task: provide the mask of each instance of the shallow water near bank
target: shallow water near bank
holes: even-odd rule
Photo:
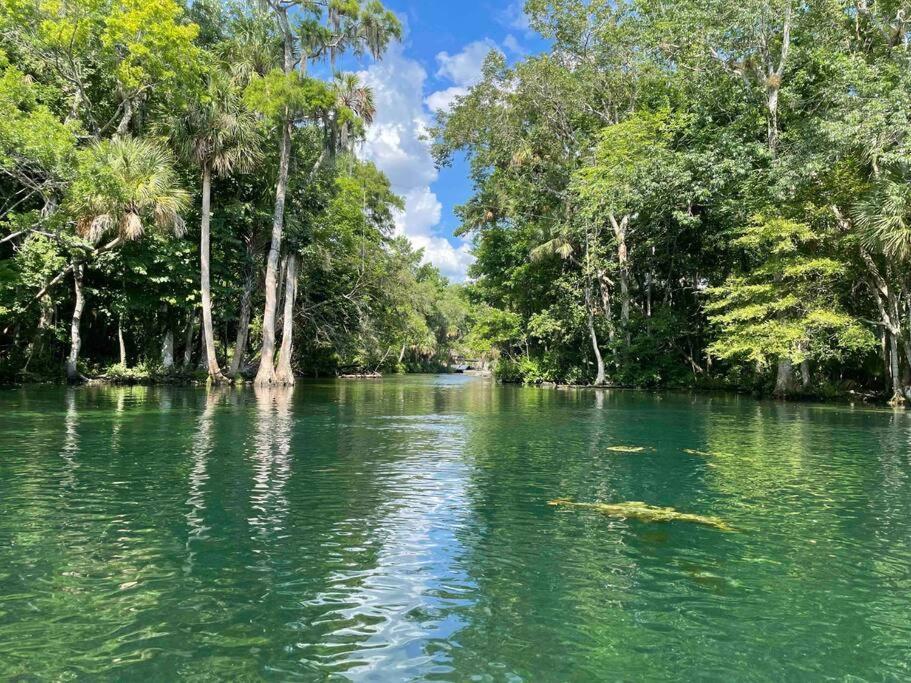
[[[90,387],[75,389],[39,387],[0,392],[0,679],[229,680],[580,680],[904,680],[911,675],[911,416],[904,412],[754,401],[748,398],[518,388],[460,376],[416,376],[368,381],[306,382],[289,391]],[[725,520],[737,533],[684,522],[651,523],[547,505],[552,499],[608,503],[635,501]],[[643,451],[612,452],[618,444]]]

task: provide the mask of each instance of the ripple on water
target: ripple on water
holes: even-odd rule
[[[332,676],[354,680],[839,679],[911,679],[911,418],[898,413],[764,403],[738,398],[520,389],[468,378],[408,377],[369,383],[306,382],[292,391],[85,389],[28,389],[0,394],[0,678],[312,680]],[[740,531],[732,535],[684,523],[648,524],[580,510],[560,515],[545,503],[553,498],[612,503],[637,500],[724,519]],[[632,455],[605,452],[618,444],[644,449]]]

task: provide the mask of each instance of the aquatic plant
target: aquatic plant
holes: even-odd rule
[[[679,521],[693,523],[711,527],[724,531],[734,531],[735,529],[719,518],[715,517],[680,512],[671,507],[659,507],[649,505],[643,502],[635,501],[611,504],[601,503],[579,503],[566,499],[555,499],[548,501],[548,505],[552,506],[595,511],[608,516],[627,519],[634,519],[645,522],[663,523]]]

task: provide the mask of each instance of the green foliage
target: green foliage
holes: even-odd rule
[[[706,306],[710,322],[719,329],[719,338],[708,347],[708,352],[721,359],[741,358],[765,367],[782,358],[798,364],[808,359],[823,361],[863,352],[872,348],[876,341],[863,323],[847,313],[839,299],[839,280],[846,272],[846,265],[830,257],[812,254],[808,249],[818,238],[808,225],[786,219],[760,216],[732,243],[747,250],[750,266],[745,275],[732,275],[723,285],[708,290],[709,301]]]
[[[280,69],[274,69],[263,76],[254,78],[245,89],[244,98],[248,107],[259,112],[268,118],[276,121],[288,117],[294,120],[314,117],[329,110],[335,103],[335,98],[329,85],[319,80],[301,76],[297,71],[287,74]]]

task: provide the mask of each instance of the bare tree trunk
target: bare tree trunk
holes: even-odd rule
[[[282,138],[280,152],[279,166],[270,250],[268,255],[265,282],[265,306],[263,318],[263,335],[260,364],[255,383],[261,386],[270,385],[276,382],[274,362],[275,344],[275,323],[277,303],[277,283],[283,228],[284,213],[291,152],[291,123],[285,122],[282,127]]]
[[[627,239],[630,217],[625,216],[618,222],[614,216],[610,214],[610,218],[617,244],[617,253],[619,269],[621,312],[621,323],[624,333],[627,347],[630,343],[629,321],[630,317],[629,259]]]
[[[778,110],[780,92],[790,47],[792,9],[789,2],[785,11],[782,29],[782,41],[778,64],[767,63],[765,78],[768,118],[768,147],[773,158],[777,157],[780,135]]]
[[[601,386],[605,384],[606,378],[604,361],[600,349],[594,322],[594,315],[592,309],[592,302],[591,285],[586,281],[585,290],[585,299],[587,318],[587,325],[596,361],[596,378],[594,382],[595,386]]]
[[[287,266],[285,278],[286,282],[286,289],[284,298],[283,329],[282,344],[274,381],[277,385],[292,386],[295,382],[291,362],[293,342],[293,316],[297,290],[297,255],[292,253],[287,258]]]
[[[607,324],[608,330],[608,337],[610,345],[613,347],[615,340],[615,327],[612,313],[612,309],[610,295],[610,284],[606,274],[602,271],[599,275],[599,286],[601,297],[602,306]]]
[[[807,391],[811,388],[812,382],[812,374],[809,360],[805,359],[800,364],[802,387],[803,391]]]
[[[123,334],[123,324],[122,317],[118,317],[118,337],[119,351],[120,365],[125,368],[127,367],[127,356],[125,342]]]
[[[199,338],[199,356],[198,369],[207,371],[207,351],[206,338],[203,330],[201,327]]]
[[[251,268],[246,279],[242,297],[234,353],[231,360],[228,376],[235,377],[239,374],[241,365],[246,352],[249,334],[249,327],[252,309],[252,294],[255,283],[255,270]]]
[[[210,259],[211,190],[211,168],[207,162],[203,166],[202,183],[200,253],[201,297],[203,320],[203,332],[205,340],[207,369],[211,382],[220,383],[227,381],[219,366],[215,351],[214,334],[212,314]]]
[[[162,345],[162,365],[165,370],[169,371],[173,369],[174,363],[174,336],[173,331],[169,328],[165,333]]]
[[[889,329],[888,332],[890,368],[890,372],[892,381],[892,391],[893,395],[888,404],[895,406],[904,405],[906,401],[902,390],[898,343],[898,336]]]
[[[196,316],[195,311],[192,311],[189,316],[186,330],[185,339],[183,366],[187,369],[191,368],[193,359],[193,342],[195,331],[195,324]]]
[[[81,345],[80,325],[85,302],[83,288],[83,280],[84,268],[82,264],[76,262],[73,267],[75,302],[71,324],[71,346],[66,365],[67,380],[71,383],[75,383],[85,380],[78,370],[78,362]]]
[[[774,393],[777,396],[787,396],[793,393],[795,386],[793,370],[793,365],[789,359],[782,359],[778,361],[776,383]]]

